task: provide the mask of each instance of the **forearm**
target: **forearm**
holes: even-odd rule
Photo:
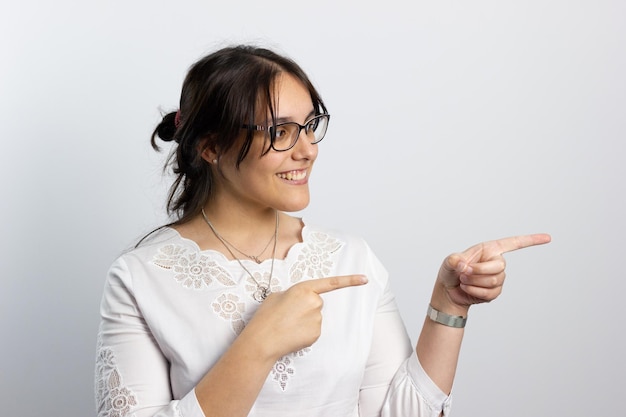
[[[206,417],[244,417],[248,415],[276,359],[269,355],[265,355],[259,348],[258,343],[254,343],[254,337],[245,330],[197,385],[195,389],[196,396],[203,412]]]
[[[447,394],[451,392],[457,366],[461,345],[465,329],[446,326],[435,322],[426,317],[423,327],[416,346],[416,352],[421,365],[428,375],[439,388]],[[431,299],[431,305],[436,309],[451,315],[467,317],[467,308],[457,306],[450,302],[441,288],[436,286]]]

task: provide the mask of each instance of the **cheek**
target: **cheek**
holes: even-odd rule
[[[280,163],[271,153],[261,157],[249,155],[240,166],[239,169],[233,168],[230,174],[232,178],[249,185],[254,184],[260,185],[266,183],[269,179],[273,178],[280,169]]]
[[[281,171],[286,164],[285,163],[289,156],[284,152],[280,152],[270,151],[270,152],[260,157],[257,161],[257,167],[261,170],[267,172],[275,173]]]

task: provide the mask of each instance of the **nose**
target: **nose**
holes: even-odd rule
[[[307,159],[315,159],[317,155],[318,151],[318,144],[312,144],[311,136],[314,134],[312,131],[307,132],[307,130],[302,125],[297,133],[296,142],[292,149],[293,151],[292,156],[296,159],[302,158]],[[300,139],[303,133],[304,130],[304,136],[301,141]]]

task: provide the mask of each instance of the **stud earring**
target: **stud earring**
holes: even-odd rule
[[[212,163],[217,164],[218,160],[217,159],[213,159],[212,162]]]

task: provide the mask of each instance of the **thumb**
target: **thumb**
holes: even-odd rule
[[[446,271],[444,272],[461,274],[463,273],[472,274],[472,269],[469,265],[469,261],[459,254],[452,254],[445,258],[445,259],[441,267]]]

